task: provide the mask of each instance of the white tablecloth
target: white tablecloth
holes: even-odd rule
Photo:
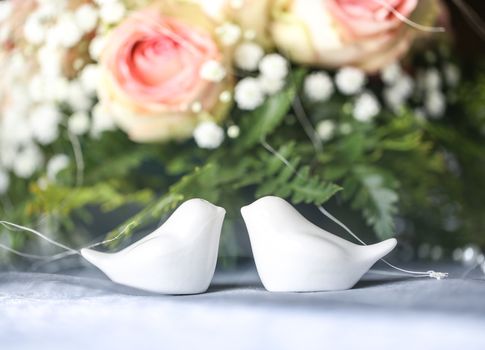
[[[42,349],[57,350],[96,349],[303,349],[451,349],[485,349],[485,281],[480,277],[464,280],[452,278],[440,281],[414,278],[400,279],[368,275],[353,289],[340,292],[300,293],[268,293],[262,287],[253,267],[217,274],[209,291],[205,294],[185,296],[166,296],[150,294],[115,285],[95,270],[81,270],[67,275],[18,272],[0,272],[0,349]]]

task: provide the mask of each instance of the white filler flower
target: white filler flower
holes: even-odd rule
[[[99,14],[102,21],[107,24],[115,24],[122,20],[126,12],[125,5],[118,1],[107,1],[102,3]]]
[[[330,140],[333,136],[336,128],[336,126],[334,122],[330,120],[323,120],[317,124],[316,130],[319,137],[322,141],[326,141]]]
[[[89,54],[92,59],[98,61],[101,55],[101,54],[106,42],[106,36],[101,35],[97,35],[91,42],[89,46]]]
[[[400,78],[402,74],[402,70],[401,67],[398,62],[394,62],[383,68],[381,72],[381,78],[383,82],[389,85],[393,85],[397,83]]]
[[[241,9],[244,4],[244,0],[230,0],[229,3],[232,9]]]
[[[425,88],[429,91],[439,90],[441,87],[441,77],[437,69],[433,68],[427,70],[424,75],[424,80]]]
[[[257,78],[247,77],[238,82],[235,87],[234,98],[239,108],[245,110],[253,110],[258,107],[263,103],[265,99],[265,95],[261,84]]]
[[[23,29],[23,33],[27,42],[36,45],[41,44],[45,40],[47,28],[43,23],[43,19],[36,11],[29,16],[25,22]]]
[[[92,104],[92,100],[90,95],[86,92],[81,83],[80,79],[70,80],[67,91],[67,102],[71,107],[75,111],[85,111],[89,110]]]
[[[234,57],[236,66],[244,70],[249,71],[254,71],[258,69],[259,63],[264,55],[264,51],[262,47],[256,43],[250,42],[244,42],[236,48]]]
[[[70,160],[68,156],[64,154],[59,154],[55,155],[48,161],[47,166],[47,178],[52,182],[56,181],[57,174],[68,167]]]
[[[13,165],[13,170],[16,176],[22,178],[28,178],[32,176],[42,163],[42,154],[37,146],[32,144],[25,147],[18,153]]]
[[[237,25],[229,22],[227,22],[216,28],[216,33],[218,36],[221,42],[224,46],[231,46],[236,44],[239,40],[241,36],[242,32],[241,28]]]
[[[395,111],[400,109],[404,104],[408,98],[412,95],[414,87],[414,82],[410,76],[404,73],[397,82],[390,86],[385,88],[383,94],[385,100],[388,106]]]
[[[372,93],[368,92],[363,92],[357,99],[355,103],[353,111],[353,115],[355,119],[361,122],[368,122],[372,120],[380,111],[380,105],[376,97]]]
[[[323,72],[315,72],[310,74],[305,78],[304,85],[304,91],[307,97],[311,100],[316,102],[320,102],[328,100],[334,92],[334,86],[330,77],[327,73]]]
[[[224,79],[226,75],[226,71],[222,64],[219,62],[215,60],[209,60],[204,63],[201,68],[199,73],[201,78],[208,81],[215,82],[220,82]]]
[[[446,81],[449,86],[454,87],[459,83],[460,79],[460,71],[459,69],[456,65],[449,63],[444,66],[444,73]]]
[[[99,138],[103,132],[116,130],[116,126],[112,117],[106,108],[102,104],[98,103],[92,108],[92,121],[90,133],[93,138]]]
[[[285,85],[285,80],[283,79],[272,79],[267,77],[263,75],[262,75],[258,77],[258,78],[260,85],[264,92],[265,93],[269,95],[272,95],[280,91]]]
[[[45,145],[51,144],[53,142],[58,138],[59,134],[58,126],[61,120],[61,115],[55,105],[46,103],[36,106],[31,112],[29,119],[31,130],[34,137],[40,144]]]
[[[57,23],[54,28],[54,30],[57,34],[56,38],[61,46],[66,48],[70,48],[78,44],[84,34],[82,29],[78,27],[75,16],[70,13],[66,13],[60,17]]]
[[[2,22],[9,18],[11,16],[13,7],[12,2],[7,1],[3,1],[1,2],[0,3],[0,22]]]
[[[268,79],[273,80],[280,80],[285,79],[288,74],[288,61],[282,56],[279,54],[273,53],[267,55],[263,57],[259,63],[259,70],[262,76]]]
[[[83,69],[80,75],[80,82],[85,92],[89,94],[93,94],[96,92],[100,78],[100,70],[98,64],[87,64]]]
[[[213,149],[219,147],[222,143],[224,139],[224,132],[222,128],[215,123],[211,121],[203,121],[198,125],[194,131],[193,135],[195,140],[197,144],[200,148]]]
[[[240,130],[239,126],[236,125],[232,125],[228,127],[227,132],[228,137],[233,139],[238,137],[240,134]]]
[[[446,99],[442,92],[438,90],[436,90],[428,93],[425,99],[425,108],[428,115],[433,118],[437,118],[441,117],[444,113],[446,108]]]
[[[85,134],[89,131],[90,127],[90,121],[89,117],[87,113],[83,111],[78,111],[80,112],[76,112],[72,115],[70,117],[68,121],[68,131],[75,135],[81,135]]]
[[[98,11],[96,7],[90,4],[84,4],[77,8],[75,13],[75,17],[78,27],[82,29],[84,33],[88,33],[95,29],[97,24],[98,18]]]
[[[338,71],[336,75],[335,80],[337,87],[342,94],[347,95],[352,95],[356,94],[361,91],[364,86],[366,82],[366,77],[365,72],[357,68],[353,67],[344,67]]]
[[[2,194],[6,193],[9,187],[10,182],[8,173],[3,170],[0,169],[0,194]]]

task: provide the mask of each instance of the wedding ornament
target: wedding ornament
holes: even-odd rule
[[[0,222],[4,225],[24,229],[37,235],[51,243],[66,250],[67,254],[60,254],[64,256],[78,254],[105,273],[113,282],[151,292],[167,294],[193,294],[205,292],[209,286],[213,276],[217,260],[220,235],[225,214],[225,210],[202,199],[192,199],[183,203],[167,220],[163,225],[142,239],[116,253],[104,253],[88,248],[83,248],[78,251],[56,242],[33,230],[10,223]],[[36,256],[20,253],[29,258],[40,258]]]
[[[241,209],[249,234],[252,248],[258,272],[264,286],[268,291],[279,292],[299,292],[343,290],[352,288],[370,267],[393,250],[397,243],[394,238],[369,246],[356,245],[318,227],[305,218],[289,203],[281,198],[273,196],[264,197]]]
[[[217,261],[219,242],[225,210],[202,199],[192,199],[183,203],[162,226],[144,238],[117,253],[104,253],[95,251],[91,249],[81,249],[80,253],[83,257],[102,271],[113,281],[117,283],[157,293],[172,294],[190,294],[201,293],[207,290],[212,279]]]
[[[360,215],[379,238],[394,233],[393,220],[397,214],[405,223],[401,230],[420,232],[419,243],[428,240],[427,234],[443,229],[457,239],[479,238],[481,218],[473,208],[481,201],[477,183],[467,182],[466,173],[480,181],[485,127],[479,104],[485,94],[482,71],[470,64],[465,71],[451,40],[432,33],[448,28],[447,9],[442,1],[378,0],[353,1],[341,0],[82,0],[27,0],[0,0],[0,219],[38,228],[49,224],[70,243],[87,239],[87,232],[67,229],[86,222],[85,207],[95,207],[107,212],[130,205],[148,209],[131,219],[144,222],[167,213],[185,198],[211,193],[211,198],[229,198],[223,203],[230,212],[239,210],[239,198],[279,195],[295,203],[304,202],[319,205],[338,195],[343,210],[353,208],[356,215]],[[288,178],[286,169],[258,149],[261,138],[267,139],[305,176]],[[12,249],[37,248],[32,241],[16,239],[12,233],[1,231],[0,241]],[[221,255],[232,258],[233,236],[228,234]],[[478,28],[484,27],[470,10],[467,17]],[[432,217],[432,227],[420,227],[422,217]],[[240,224],[231,217],[227,226],[229,231]],[[119,218],[117,233],[130,218]],[[416,164],[407,168],[403,182],[402,163]],[[454,156],[456,166],[447,165]],[[436,182],[437,177],[451,180]]]
[[[449,277],[447,272],[437,272],[433,270],[425,271],[416,271],[402,268],[392,264],[382,258],[379,258],[382,262],[391,268],[402,273],[416,277],[427,277],[439,280]],[[300,173],[297,170],[284,155],[277,151],[264,139],[262,139],[261,144],[269,153],[284,164],[285,167],[299,179],[304,179],[304,176]],[[323,206],[319,205],[317,207],[320,212],[325,216],[341,227],[356,240],[364,246],[369,246],[344,224],[327,211]],[[386,275],[392,275],[392,272],[384,271],[378,271],[380,272],[373,271],[373,272]]]

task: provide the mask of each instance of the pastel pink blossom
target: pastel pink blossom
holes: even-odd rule
[[[342,28],[346,29],[349,36],[354,38],[363,37],[381,34],[395,29],[402,25],[402,22],[391,9],[399,13],[405,17],[409,17],[417,6],[418,0],[327,0],[327,6],[329,11],[333,16],[335,20]]]
[[[416,30],[403,22],[402,18],[406,17],[421,24],[432,23],[436,17],[438,0],[423,1],[413,0],[279,0],[273,13],[272,30],[273,38],[277,46],[294,60],[299,63],[335,68],[350,65],[372,72],[377,70],[398,59],[407,52],[416,34]]]
[[[100,61],[103,71],[103,77],[99,93],[102,103],[107,105],[112,116],[119,125],[135,141],[154,141],[189,137],[198,121],[198,115],[191,110],[191,104],[198,103],[208,114],[217,106],[219,93],[227,86],[227,81],[216,83],[203,79],[200,74],[202,66],[209,61],[223,62],[224,58],[211,33],[204,28],[191,25],[186,21],[165,15],[160,9],[154,7],[134,14],[121,23],[110,35]]]

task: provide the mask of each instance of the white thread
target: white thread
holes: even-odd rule
[[[84,174],[84,167],[85,169],[84,159],[81,146],[78,137],[74,134],[69,131],[68,132],[68,136],[72,146],[74,154],[74,156],[76,164],[76,186],[78,187],[82,186],[83,182]]]
[[[313,145],[316,151],[321,151],[323,147],[322,142],[315,129],[311,123],[303,107],[300,99],[298,94],[298,92],[292,102],[292,106],[296,116]]]
[[[6,221],[0,221],[0,224],[4,226],[4,227],[8,229],[12,227],[29,232],[45,240],[48,242],[65,250],[68,251],[72,252],[76,254],[81,254],[76,250],[71,248],[61,243],[55,241],[43,234],[33,229],[13,223]]]
[[[420,271],[416,271],[400,268],[390,263],[386,260],[382,258],[380,260],[390,267],[399,271],[410,274],[417,275],[421,275],[428,276],[432,278],[440,279],[448,277],[448,273],[435,272],[431,270],[426,272]],[[367,244],[363,241],[345,225],[340,221],[332,215],[321,206],[317,206],[320,212],[321,212],[326,216],[343,228],[353,237],[362,244],[367,246]]]
[[[416,271],[404,269],[396,266],[390,263],[384,259],[379,259],[383,262],[390,267],[398,271],[408,274],[426,277],[434,278],[438,280],[446,278],[449,273],[437,272],[431,270],[426,272],[422,271]],[[285,164],[298,177],[302,178],[298,172],[284,156],[273,148],[271,145],[270,146],[264,138],[261,141],[262,146]],[[353,237],[362,244],[367,246],[367,244],[362,240],[354,233],[344,224],[319,205],[317,207],[320,212],[340,226],[344,229]]]
[[[120,231],[117,235],[112,238],[110,238],[100,242],[92,244],[88,246],[83,248],[84,249],[89,249],[102,245],[118,240],[128,229],[135,225],[135,223],[133,222],[129,222],[122,231]]]
[[[0,248],[1,248],[9,252],[19,256],[31,259],[45,259],[46,257],[44,256],[26,253],[24,253],[14,249],[2,244],[0,244]]]
[[[437,33],[444,32],[446,31],[444,27],[434,27],[422,25],[415,22],[411,20],[407,17],[398,11],[384,0],[375,0],[373,1],[383,6],[401,21],[414,28],[421,31],[428,32]]]
[[[61,243],[55,241],[43,234],[33,229],[6,221],[0,221],[0,224],[9,229],[13,227],[18,230],[23,230],[32,233],[37,236],[58,247],[65,249],[67,251],[50,256],[46,256],[24,253],[16,250],[0,243],[0,248],[19,256],[31,259],[44,260],[33,265],[34,270],[41,266],[66,257],[74,255],[81,255],[80,250],[83,249],[89,249],[112,242],[120,238],[130,227],[134,225],[134,222],[128,223],[123,230],[118,233],[115,237],[111,238],[89,245],[78,250],[69,247]]]
[[[485,40],[485,25],[483,21],[479,16],[478,14],[472,7],[461,0],[453,0],[453,1],[458,8],[471,23],[471,26],[475,29],[476,33],[480,36],[482,40]]]

